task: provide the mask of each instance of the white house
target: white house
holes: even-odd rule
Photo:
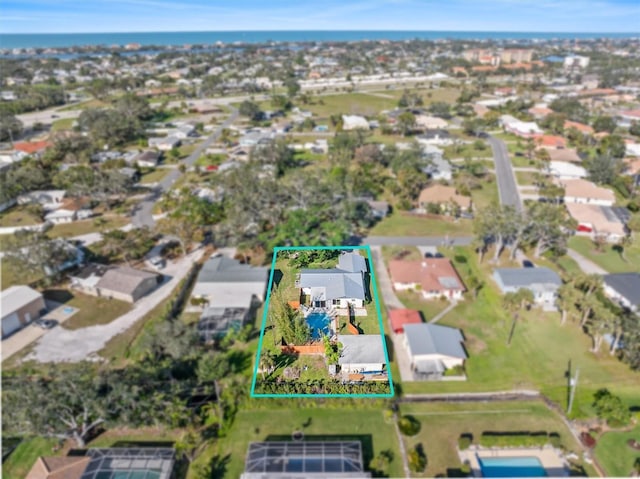
[[[382,335],[378,334],[370,335],[339,335],[338,342],[342,344],[342,351],[338,363],[342,372],[354,374],[381,373],[385,372],[386,368],[386,361],[383,342]]]
[[[19,195],[16,202],[21,205],[32,203],[39,203],[44,209],[49,211],[61,207],[66,191],[67,190],[38,190]]]
[[[363,117],[356,115],[342,115],[343,125],[343,130],[347,131],[348,130],[362,129],[369,130],[370,128],[369,122]]]
[[[523,122],[510,115],[502,115],[499,120],[502,127],[507,131],[515,134],[519,136],[527,137],[544,133],[535,122]]]
[[[582,167],[573,163],[561,161],[550,161],[549,164],[549,174],[557,178],[562,179],[573,179],[586,178],[588,175],[587,171]]]
[[[410,366],[415,379],[440,379],[447,369],[463,366],[467,355],[463,346],[464,338],[459,329],[428,323],[420,323],[416,324],[405,324],[403,342],[409,356]]]
[[[586,203],[607,206],[613,206],[616,200],[614,192],[606,188],[602,188],[591,182],[585,179],[570,179],[566,180],[556,180],[556,183],[565,189],[565,194],[564,199],[565,203]]]
[[[169,136],[165,137],[154,137],[148,139],[148,143],[149,147],[154,147],[162,151],[168,151],[179,146],[181,144],[181,140],[173,136]]]
[[[499,268],[494,270],[493,276],[498,286],[503,293],[516,292],[521,289],[528,289],[534,294],[534,302],[545,309],[554,310],[558,289],[562,284],[561,278],[551,269],[544,267],[534,267],[532,268]]]
[[[2,337],[3,339],[28,324],[33,320],[39,318],[46,310],[46,306],[42,294],[35,290],[27,286],[20,285],[10,287],[0,293],[1,319]]]

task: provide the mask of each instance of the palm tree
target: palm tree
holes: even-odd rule
[[[276,365],[276,355],[270,351],[266,351],[261,355],[260,362],[260,367],[263,379],[265,379],[265,372],[270,375],[275,369]]]
[[[585,325],[588,333],[593,338],[593,345],[592,352],[599,352],[605,333],[613,331],[616,321],[616,316],[613,311],[603,304],[599,302],[593,309],[593,313]]]
[[[633,241],[631,236],[626,235],[621,237],[617,243],[614,248],[617,249],[621,257],[624,262],[628,262],[627,258],[625,253],[627,248],[632,245]]]
[[[558,294],[556,303],[562,314],[561,321],[561,325],[565,324],[567,317],[575,315],[578,311],[576,305],[579,300],[579,294],[573,283],[564,283],[558,290]]]
[[[512,314],[512,323],[506,344],[510,345],[515,329],[517,318],[518,320],[518,312],[520,308],[522,303],[521,298],[517,292],[509,292],[504,295],[503,300],[503,305],[504,309]]]

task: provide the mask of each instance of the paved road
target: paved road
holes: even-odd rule
[[[35,360],[41,362],[79,362],[87,359],[100,360],[98,353],[110,339],[132,327],[139,320],[170,295],[173,290],[188,273],[194,261],[198,261],[203,253],[204,249],[200,249],[174,263],[170,263],[162,272],[169,278],[156,290],[138,301],[130,311],[107,324],[91,326],[70,331],[62,326],[57,326],[42,336],[34,348],[33,352],[27,356],[26,360]]]
[[[522,210],[522,203],[520,198],[514,171],[510,160],[507,147],[503,141],[494,137],[489,136],[488,140],[493,152],[499,195],[501,204],[514,206],[518,210]]]
[[[60,111],[60,109],[68,107],[72,105],[65,105],[60,107],[52,108],[45,110],[34,112],[17,115],[17,118],[21,120],[26,130],[30,129],[34,124],[39,123],[45,125],[49,125],[60,119],[78,118],[82,112],[80,109],[76,110]]]
[[[428,237],[420,236],[369,236],[361,239],[361,243],[373,246],[390,245],[413,246],[466,246],[472,243],[473,237],[457,236],[432,236]]]
[[[161,197],[163,193],[169,190],[172,186],[183,174],[177,169],[173,169],[159,182],[152,192],[139,203],[135,208],[132,223],[136,227],[146,226],[151,227],[155,226],[155,221],[152,215],[153,206]],[[238,112],[235,108],[231,115],[217,128],[215,132],[211,135],[194,150],[193,153],[182,161],[187,168],[192,167],[196,161],[209,146],[217,141],[221,134],[223,129],[227,128],[235,121],[238,116]]]

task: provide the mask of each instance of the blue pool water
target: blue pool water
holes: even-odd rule
[[[329,324],[330,326],[331,318],[325,313],[310,313],[305,319],[311,330],[312,334],[312,339],[316,340],[322,338],[323,335],[329,335],[330,331]]]
[[[546,473],[544,468],[538,458],[534,457],[519,457],[493,458],[478,458],[480,465],[483,477],[501,478],[508,477],[546,477]]]

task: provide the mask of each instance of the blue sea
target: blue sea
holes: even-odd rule
[[[495,40],[574,39],[617,38],[640,38],[640,33],[584,33],[550,32],[491,32],[469,31],[226,31],[222,32],[150,32],[104,33],[38,34],[0,34],[0,49],[29,48],[44,48],[103,45],[108,46],[135,43],[145,46],[153,45],[164,46],[177,46],[199,44],[213,44],[220,42],[225,44],[242,43],[292,42],[316,41],[320,42],[333,41],[389,40],[393,41],[415,39],[435,40],[444,39],[480,40],[487,39]]]

